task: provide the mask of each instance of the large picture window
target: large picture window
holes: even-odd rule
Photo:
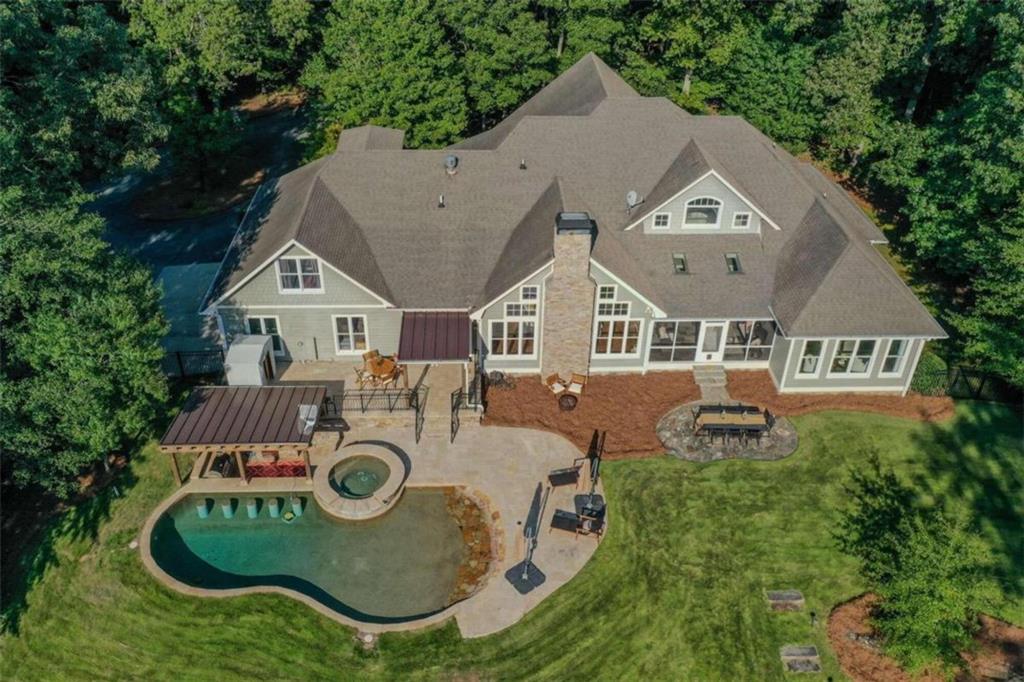
[[[534,356],[536,351],[536,319],[538,314],[539,286],[531,285],[520,288],[520,301],[506,302],[504,310],[504,319],[491,321],[490,326],[490,354],[497,356]]]
[[[642,320],[629,318],[631,307],[629,303],[615,300],[618,288],[613,285],[601,285],[598,290],[598,299],[596,321],[594,331],[594,354],[603,356],[620,355],[637,355],[640,350],[640,341]]]
[[[280,291],[284,293],[323,293],[322,282],[318,259],[305,257],[286,257],[277,259]]]
[[[720,214],[722,206],[722,202],[712,197],[698,197],[687,202],[685,212],[684,223],[684,227],[718,227],[720,219]]]
[[[876,345],[876,340],[840,340],[836,346],[829,371],[830,375],[862,375],[867,374],[870,368]]]
[[[366,317],[359,315],[354,316],[333,316],[337,354],[354,353],[362,352],[368,349]]]
[[[649,356],[650,362],[692,362],[695,358],[701,323],[697,321],[656,321],[654,325]]]
[[[775,322],[770,320],[750,321],[731,321],[728,326],[723,360],[735,362],[740,361],[768,361],[775,334]]]

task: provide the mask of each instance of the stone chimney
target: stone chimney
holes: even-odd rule
[[[591,250],[597,227],[587,213],[564,212],[557,215],[555,228],[553,273],[546,286],[543,316],[542,341],[542,376],[547,377],[554,372],[567,379],[573,373],[588,374],[592,335],[593,316],[596,285],[589,275]]]

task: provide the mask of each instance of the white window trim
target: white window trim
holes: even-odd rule
[[[332,336],[335,347],[336,355],[343,356],[354,356],[361,355],[372,348],[369,330],[369,326],[365,315],[358,314],[354,315],[350,314],[331,315],[331,324]],[[337,318],[362,318],[366,339],[366,349],[360,350],[354,348],[351,350],[344,350],[339,347],[338,340],[338,334],[336,322]]]
[[[618,301],[618,286],[614,284],[599,284],[595,299],[593,314],[593,327],[591,335],[591,357],[599,359],[604,358],[637,358],[642,357],[646,331],[643,317],[632,318],[632,303],[628,301]],[[610,352],[598,353],[597,349],[598,331],[598,323],[603,320],[612,321],[625,321],[627,326],[631,320],[639,322],[637,349],[634,353],[623,352],[617,353]],[[601,315],[597,313],[601,303],[609,304],[626,303],[626,314],[614,314]],[[611,287],[613,291],[613,299],[600,299],[600,287]]]
[[[683,219],[682,228],[689,230],[717,230],[721,228],[722,213],[724,208],[724,202],[716,197],[708,195],[702,195],[690,199],[685,203],[683,211]],[[716,214],[716,221],[714,225],[694,223],[686,223],[688,210],[692,203],[702,199],[711,199],[718,203]]]
[[[666,231],[671,229],[671,212],[659,212],[652,214],[651,223],[651,231]],[[658,216],[667,216],[667,225],[663,227],[658,227],[656,224]]]
[[[540,299],[540,289],[541,289],[539,285],[525,285],[520,288],[520,302],[539,303]],[[536,296],[531,299],[526,298],[524,294],[527,289],[532,289],[536,291]]]
[[[827,342],[825,339],[817,338],[808,338],[803,340],[796,362],[794,378],[819,378],[825,365]],[[810,342],[821,342],[821,351],[818,357],[818,363],[814,372],[801,372],[802,362],[806,354],[806,345]]]
[[[305,294],[316,295],[324,293],[324,273],[323,262],[319,257],[313,256],[280,256],[275,261],[275,269],[277,280],[278,293],[284,295],[301,295]],[[284,289],[282,285],[282,274],[280,265],[283,260],[294,260],[299,262],[297,272],[288,274],[297,274],[299,278],[300,289]],[[320,287],[315,289],[302,288],[302,283],[301,260],[315,260],[317,263],[317,269],[320,282]]]
[[[283,334],[279,316],[275,315],[249,315],[245,317],[246,333],[249,334],[249,321],[252,319],[257,319],[261,321],[260,323],[261,330],[265,329],[265,326],[262,320],[269,318],[274,319],[278,331],[276,335],[281,339],[281,351],[274,350],[273,352],[276,357],[282,357],[285,355]],[[269,335],[265,331],[261,331],[261,335]]]
[[[752,213],[748,211],[738,211],[733,213],[733,217],[731,227],[731,229],[744,230],[750,229],[752,226]],[[744,226],[736,226],[736,219],[740,216],[747,216],[747,224]]]
[[[489,320],[486,326],[486,336],[488,360],[489,365],[504,360],[524,360],[537,359],[538,355],[540,324],[537,317],[516,317],[510,318],[502,317]],[[534,323],[533,352],[528,354],[522,353],[511,354],[507,352],[507,326],[508,322],[514,322],[522,325],[525,321]],[[500,323],[504,325],[503,329],[505,333],[502,339],[505,352],[499,355],[493,354],[491,350],[493,338],[491,326],[495,323]],[[521,349],[523,337],[520,332],[519,341]]]
[[[597,295],[596,300],[599,302],[603,301],[607,302],[608,301],[615,302],[617,299],[617,285],[613,284],[599,284],[597,288]],[[601,288],[612,288],[612,298],[601,298]]]
[[[836,378],[860,380],[872,378],[873,369],[878,355],[878,351],[881,344],[881,340],[876,338],[843,338],[835,340],[832,353],[828,363],[826,377],[830,379]],[[848,369],[846,372],[836,372],[831,370],[842,341],[855,341],[854,351],[850,359],[851,361],[849,367],[852,367],[852,361],[856,358],[860,343],[867,341],[875,341],[871,355],[868,359],[866,370],[862,373],[854,373]]]
[[[909,349],[912,344],[911,339],[899,337],[900,338],[891,338],[886,341],[885,352],[880,356],[881,360],[878,376],[881,377],[892,378],[901,376],[905,368]],[[906,343],[906,348],[899,358],[896,370],[889,372],[884,371],[885,360],[887,359],[893,343],[898,341],[902,341]]]

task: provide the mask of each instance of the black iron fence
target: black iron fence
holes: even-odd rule
[[[944,395],[957,399],[979,400],[1020,404],[1024,401],[1024,392],[1021,388],[1014,386],[1000,377],[982,372],[961,367],[952,367],[946,370],[919,372],[915,375],[912,386],[913,390],[926,395]]]
[[[167,377],[178,378],[183,378],[207,376],[217,376],[224,373],[224,352],[220,349],[205,351],[171,351],[166,353],[162,361],[162,368]]]
[[[428,388],[423,385],[412,388],[378,388],[350,390],[326,396],[322,407],[321,419],[342,419],[355,414],[392,414],[396,412],[412,412],[416,442],[418,443],[422,432]]]

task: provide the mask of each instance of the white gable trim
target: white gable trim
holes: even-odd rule
[[[385,299],[328,262],[306,246],[294,240],[294,243],[312,255],[317,257],[321,263],[332,270],[355,286],[376,299],[382,304],[388,307],[397,307],[392,303]]]
[[[222,302],[236,292],[274,262],[289,249],[297,244],[294,239],[289,241],[234,286],[217,299],[208,305],[205,311],[208,314]],[[231,247],[229,245],[229,252]]]
[[[603,273],[649,306],[650,306],[654,313],[653,318],[666,318],[668,315],[649,299],[641,294],[631,286],[592,258],[590,260],[591,265],[596,267]]]
[[[713,176],[723,184],[734,194],[750,207],[765,221],[776,230],[780,230],[780,227],[751,201],[744,195],[737,190],[718,173],[713,169],[708,171],[659,205],[644,214],[637,220],[626,227],[625,230],[630,230],[683,194],[708,177]]]
[[[259,188],[254,192],[232,239],[222,259],[220,266],[211,281],[203,300],[204,302],[208,299],[219,276],[233,247],[237,241],[257,196],[263,191],[264,185],[261,184]],[[201,308],[198,312],[202,315],[209,315],[216,314],[215,311],[216,304],[225,298],[221,297],[218,301],[208,304],[205,308]]]
[[[547,262],[542,266],[510,287],[502,293],[485,304],[469,315],[470,320],[479,321],[487,310],[496,303],[523,285],[524,283],[540,274],[552,265],[554,261],[552,260]]]

